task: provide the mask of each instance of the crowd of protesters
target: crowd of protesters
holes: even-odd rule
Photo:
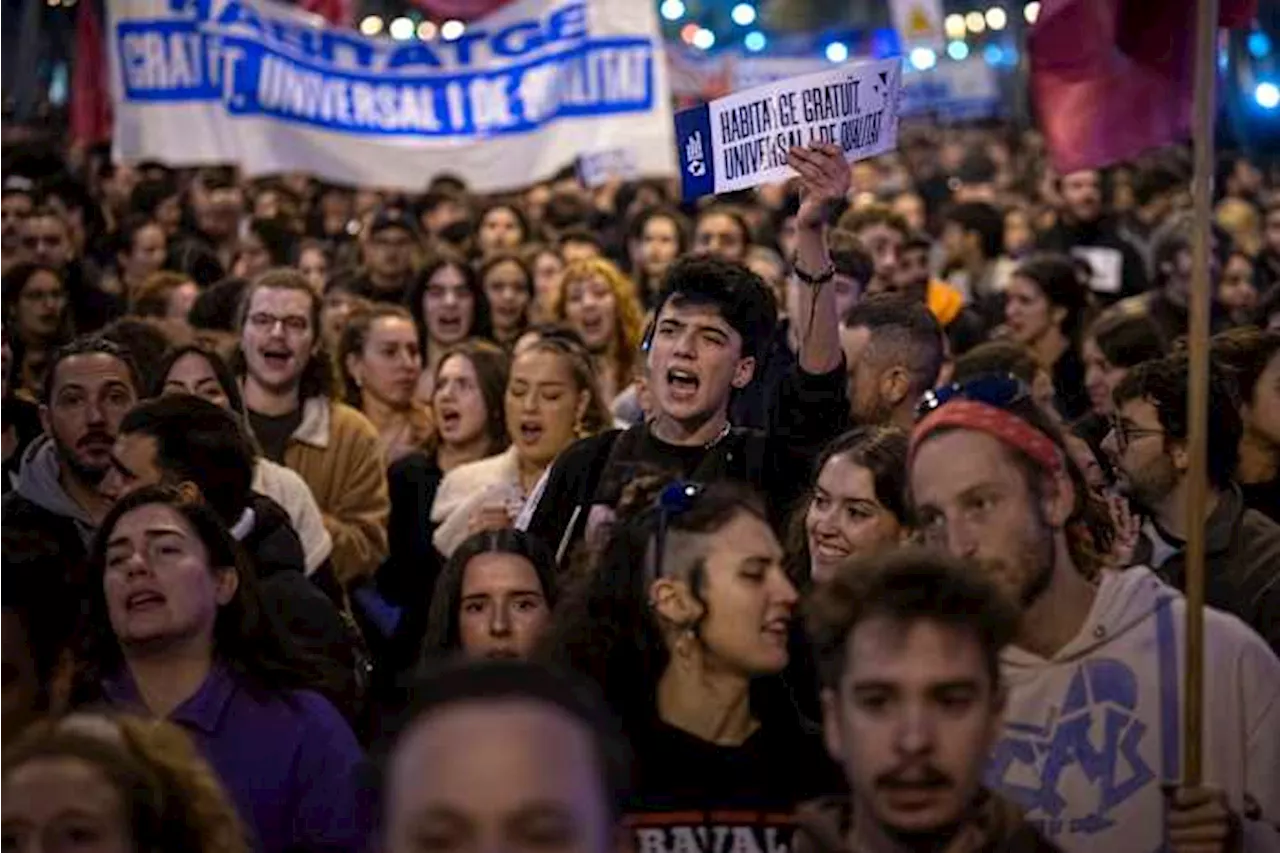
[[[791,149],[792,182],[682,204],[670,179],[582,185],[571,168],[519,192],[483,198],[435,163],[416,194],[334,186],[298,173],[250,180],[232,168],[113,163],[99,150],[65,164],[54,140],[6,148],[3,180],[3,839],[5,851],[567,851],[665,853],[878,853],[882,851],[1280,851],[1280,184],[1240,154],[1220,160],[1209,276],[1213,287],[1207,501],[1190,512],[1187,324],[1192,269],[1189,156],[1174,148],[1105,170],[1054,175],[1032,133],[905,126],[897,153],[849,165],[830,145]],[[1203,780],[1183,784],[1186,542],[1190,523],[1205,524],[1207,590]]]

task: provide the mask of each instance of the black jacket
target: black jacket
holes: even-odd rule
[[[1240,490],[1234,485],[1223,493],[1206,526],[1205,592],[1207,605],[1234,614],[1251,626],[1280,655],[1280,526],[1262,514],[1246,508]],[[1159,565],[1153,565],[1154,545],[1150,531],[1146,526],[1135,548],[1133,560],[1134,565],[1148,565],[1165,581],[1179,590],[1185,590],[1186,557],[1182,542],[1167,534],[1155,531],[1166,543],[1177,546],[1178,550]]]
[[[778,384],[769,413],[770,427],[767,432],[737,428],[708,449],[669,446],[651,435],[646,424],[623,431],[613,430],[572,444],[554,462],[527,529],[562,556],[570,554],[571,545],[582,537],[591,505],[615,506],[622,484],[639,474],[659,472],[701,482],[734,479],[747,483],[765,496],[774,528],[782,531],[786,517],[807,486],[813,461],[824,445],[849,427],[846,372],[843,365],[824,375],[810,375],[797,368]],[[621,442],[627,452],[615,453],[615,444]]]
[[[1121,236],[1114,223],[1104,218],[1090,223],[1072,223],[1059,222],[1041,236],[1037,246],[1042,250],[1073,254],[1073,250],[1095,248],[1119,252],[1121,257],[1121,286],[1119,292],[1109,293],[1094,290],[1095,295],[1104,302],[1111,303],[1123,298],[1137,295],[1146,290],[1148,285],[1145,263],[1136,248]]]
[[[285,510],[268,497],[254,494],[249,507],[253,514],[252,528],[239,540],[254,567],[264,608],[321,673],[328,697],[352,723],[360,719],[367,680],[367,666],[358,632],[324,592],[305,575],[305,556],[302,546]]]

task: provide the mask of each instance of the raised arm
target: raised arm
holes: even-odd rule
[[[835,273],[826,240],[827,222],[833,207],[845,198],[850,186],[850,171],[840,147],[825,143],[815,143],[808,147],[793,147],[788,154],[788,163],[800,174],[802,191],[801,203],[796,218],[797,238],[791,285],[807,292],[798,300],[799,310],[793,320],[799,345],[798,359],[801,369],[808,374],[825,374],[839,367],[843,359],[839,336],[834,289],[830,282]]]

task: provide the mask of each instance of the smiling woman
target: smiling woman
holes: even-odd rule
[[[826,582],[849,558],[869,555],[900,544],[906,532],[906,509],[903,500],[908,439],[903,430],[888,426],[871,426],[852,430],[829,444],[817,460],[811,493],[801,512],[793,521],[791,554],[815,583]]]

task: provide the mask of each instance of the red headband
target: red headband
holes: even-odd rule
[[[1058,448],[1050,437],[1021,418],[1000,408],[974,400],[961,399],[948,402],[927,415],[915,427],[911,436],[908,460],[909,471],[920,444],[932,433],[942,428],[953,427],[983,432],[1024,453],[1050,473],[1060,473],[1063,468],[1063,460]]]

